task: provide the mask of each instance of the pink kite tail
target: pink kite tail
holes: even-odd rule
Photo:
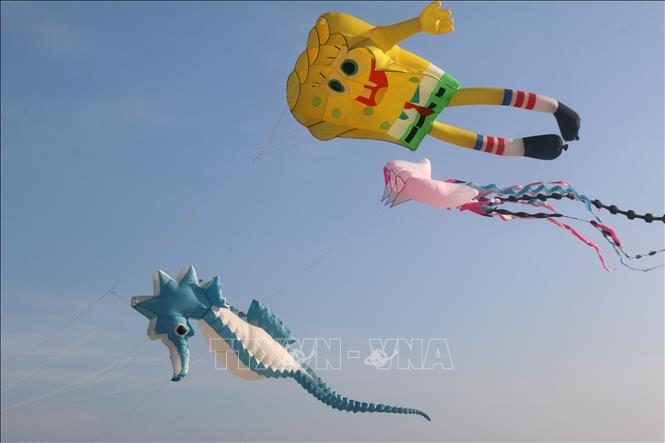
[[[590,221],[590,222],[594,227],[598,228],[605,234],[609,235],[616,245],[617,245],[620,249],[622,245],[620,240],[613,229],[607,226],[602,224],[595,221]]]
[[[588,246],[592,247],[596,252],[599,258],[604,269],[608,272],[612,272],[612,270],[608,268],[606,264],[603,256],[597,244],[588,240],[578,233],[575,229],[568,225],[552,218],[549,218],[546,220],[560,227],[569,231],[573,235]]]
[[[487,212],[489,211],[479,208],[482,206],[486,206],[489,202],[483,202],[476,201],[472,202],[466,203],[458,207],[459,211],[463,211],[467,210],[474,213],[487,216],[487,215],[491,215]]]

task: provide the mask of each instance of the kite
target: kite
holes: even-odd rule
[[[572,185],[564,181],[530,183],[524,186],[516,185],[501,188],[495,184],[483,185],[472,182],[454,179],[443,181],[431,179],[431,163],[427,158],[419,163],[398,160],[388,162],[384,168],[385,191],[382,199],[391,207],[410,200],[415,200],[442,209],[457,209],[489,217],[497,216],[505,221],[517,219],[544,219],[568,231],[581,241],[595,250],[605,270],[610,271],[598,246],[585,238],[571,226],[560,220],[567,219],[587,222],[601,233],[617,254],[621,263],[629,269],[647,271],[662,267],[663,265],[647,268],[636,268],[628,264],[630,260],[643,258],[662,253],[665,249],[656,250],[643,254],[631,255],[626,252],[621,241],[614,230],[606,225],[593,209],[604,209],[613,214],[622,214],[631,220],[640,219],[648,223],[656,221],[665,222],[665,215],[655,216],[650,213],[641,215],[632,210],[624,211],[613,205],[606,205],[597,199],[593,200],[577,191]],[[557,212],[548,200],[560,200],[564,198],[582,203],[592,215],[593,219],[587,220]],[[543,209],[548,212],[529,213],[521,211],[514,212],[501,206],[508,203],[522,204]]]
[[[174,279],[161,270],[153,273],[154,296],[132,296],[131,306],[149,319],[148,336],[153,340],[160,340],[169,348],[173,371],[172,381],[178,381],[184,378],[189,370],[189,354],[188,339],[195,334],[189,319],[198,319],[200,329],[216,356],[216,360],[234,375],[249,380],[257,380],[269,378],[291,378],[321,402],[339,411],[408,414],[419,415],[430,421],[430,416],[417,409],[355,401],[339,395],[324,383],[321,379],[301,358],[302,353],[291,347],[296,341],[289,329],[261,302],[253,299],[247,314],[228,304],[222,293],[220,280],[217,276],[206,282],[199,280],[193,267],[189,265]]]
[[[556,99],[521,90],[497,88],[463,88],[453,76],[423,58],[400,47],[398,43],[419,32],[437,35],[452,32],[454,28],[450,10],[440,10],[441,2],[435,1],[425,8],[417,18],[387,26],[374,26],[346,13],[328,12],[320,16],[309,33],[306,48],[299,56],[287,80],[286,91],[288,105],[293,116],[319,140],[330,140],[338,137],[387,141],[398,144],[415,151],[426,135],[462,147],[503,156],[523,156],[548,160],[557,158],[568,146],[563,143],[579,139],[580,118],[577,113]],[[445,107],[491,105],[508,106],[554,114],[561,134],[537,135],[515,139],[477,134],[436,120]]]

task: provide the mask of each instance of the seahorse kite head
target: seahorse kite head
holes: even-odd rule
[[[429,131],[433,122],[459,87],[459,83],[436,66],[396,45],[381,27],[375,27],[355,17],[342,13],[326,13],[320,16],[308,36],[306,49],[299,56],[287,81],[287,100],[293,116],[319,140],[328,140],[338,137],[376,139],[400,144],[414,150]]]
[[[184,269],[175,280],[162,271],[155,272],[153,276],[154,296],[138,296],[132,297],[131,306],[150,320],[148,327],[148,336],[153,340],[160,340],[169,348],[173,371],[173,381],[179,381],[187,375],[189,368],[189,355],[188,338],[194,335],[193,328],[189,322],[189,318],[200,319],[213,307],[222,307],[227,306],[224,298],[221,294],[220,278],[216,277],[200,286],[194,268],[190,266]]]

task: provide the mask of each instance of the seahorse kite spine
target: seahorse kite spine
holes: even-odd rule
[[[299,360],[289,347],[296,341],[289,329],[261,302],[253,299],[247,314],[228,304],[222,293],[220,280],[217,276],[206,282],[199,281],[194,268],[189,265],[174,279],[161,270],[156,272],[153,278],[154,292],[152,296],[132,296],[131,306],[149,319],[148,336],[153,340],[160,340],[169,348],[173,371],[172,381],[182,380],[189,372],[189,353],[188,338],[195,334],[189,319],[199,320],[199,326],[219,362],[226,367],[232,374],[245,379],[254,380],[269,378],[292,378],[318,400],[336,410],[358,413],[386,413],[419,415],[431,422],[429,415],[419,409],[357,401],[341,395],[333,390],[304,362]]]

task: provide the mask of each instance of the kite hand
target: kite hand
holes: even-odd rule
[[[421,31],[436,35],[448,33],[454,31],[454,20],[451,16],[451,10],[447,9],[439,9],[441,6],[441,1],[434,1],[423,10],[419,16],[419,20]]]

